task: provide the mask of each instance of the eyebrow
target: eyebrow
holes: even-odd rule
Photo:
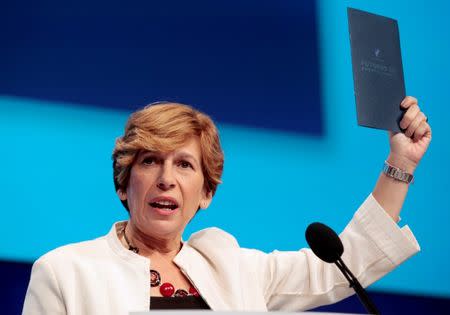
[[[185,158],[193,160],[197,165],[198,166],[200,165],[199,161],[191,154],[187,152],[183,151],[181,151],[175,155],[177,159],[181,158]],[[161,154],[157,151],[143,150],[137,155],[140,157],[147,155],[148,154],[159,155]]]
[[[144,150],[140,150],[138,154],[137,153],[137,157],[141,157],[148,154],[157,154],[157,152],[156,151]]]

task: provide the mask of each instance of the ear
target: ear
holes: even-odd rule
[[[122,191],[122,189],[118,189],[117,192],[116,192],[120,200],[124,201],[127,200],[127,193]]]
[[[212,193],[213,192],[204,190],[204,192],[202,198],[200,200],[200,205],[199,205],[201,209],[207,209],[209,206],[212,200]]]

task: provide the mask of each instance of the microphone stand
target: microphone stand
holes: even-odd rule
[[[350,285],[355,291],[359,299],[364,306],[366,310],[369,314],[374,314],[378,315],[381,313],[377,309],[375,305],[370,299],[367,293],[361,285],[357,279],[351,272],[344,263],[341,258],[339,258],[335,263],[341,271],[350,284]]]

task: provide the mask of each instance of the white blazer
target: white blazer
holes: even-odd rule
[[[269,254],[253,249],[240,248],[236,240],[229,234],[217,228],[209,228],[193,234],[173,260],[197,289],[212,310],[226,311],[231,310],[261,311],[274,310],[299,311],[336,302],[354,293],[335,265],[322,262],[308,249],[289,252],[275,251]],[[79,314],[120,315],[127,314],[131,311],[144,311],[150,308],[150,273],[151,261],[128,250],[120,242],[117,232],[123,227],[124,221],[114,224],[107,235],[94,240],[64,246],[48,252],[34,263],[22,314],[62,314],[75,315]],[[408,227],[399,228],[370,194],[340,236],[345,248],[343,259],[364,287],[368,286],[421,249]]]

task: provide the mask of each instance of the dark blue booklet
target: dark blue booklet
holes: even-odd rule
[[[349,27],[355,96],[356,102],[358,124],[362,126],[400,132],[399,122],[403,116],[404,110],[400,108],[400,104],[405,96],[405,88],[398,25],[397,20],[348,7],[347,11]]]

